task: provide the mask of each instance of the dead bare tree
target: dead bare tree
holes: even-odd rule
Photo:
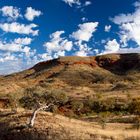
[[[64,94],[57,94],[49,93],[44,95],[43,94],[43,99],[45,99],[41,105],[40,101],[41,103],[41,100],[37,98],[35,101],[35,106],[34,106],[35,108],[30,119],[28,125],[27,123],[27,127],[32,127],[34,126],[36,117],[38,112],[42,110],[49,111],[47,110],[53,109],[53,110],[55,109],[50,107],[60,106],[58,105],[62,104],[64,104],[62,103],[67,101],[67,97],[64,96]]]
[[[39,107],[36,107],[36,108],[33,113],[29,121],[28,127],[33,127],[34,125],[37,113],[42,110],[47,110],[52,106],[54,106],[54,104],[52,103],[48,104],[45,105],[39,104]]]

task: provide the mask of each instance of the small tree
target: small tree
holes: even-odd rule
[[[58,105],[65,105],[68,101],[69,99],[65,92],[64,92],[60,90],[52,90],[50,91],[49,91],[45,93],[44,93],[43,97],[45,101],[45,102],[49,103],[50,102],[57,101]]]
[[[54,104],[52,103],[44,105],[39,104],[38,108],[37,106],[33,113],[29,121],[28,127],[33,127],[34,125],[37,113],[42,110],[47,110],[52,106],[54,106]]]
[[[26,97],[26,101],[24,98],[24,101],[31,103],[32,106],[33,104],[34,109],[33,113],[31,117],[28,125],[29,127],[33,127],[34,125],[36,116],[39,111],[43,110],[48,111],[52,110],[53,112],[56,111],[58,106],[63,105],[68,101],[68,99],[67,95],[63,92],[62,92],[59,90],[53,90],[55,91],[50,91],[45,93],[41,95],[35,94],[37,93],[32,93],[32,96],[30,95]],[[28,102],[27,100],[28,98]]]
[[[23,107],[30,109],[34,109],[34,110],[29,123],[28,125],[29,127],[33,127],[37,113],[41,110],[45,110],[49,111],[56,112],[57,108],[57,107],[65,105],[68,101],[69,99],[67,95],[63,91],[59,90],[53,90],[42,93],[42,92],[37,93],[36,90],[32,89],[27,89],[25,93],[25,96],[20,99],[19,101]]]

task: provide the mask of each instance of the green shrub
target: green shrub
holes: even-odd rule
[[[22,97],[19,101],[22,107],[30,109],[37,107],[39,104],[40,103],[44,104],[55,103],[53,104],[58,106],[63,105],[67,103],[68,99],[67,95],[63,91],[59,90],[48,91],[44,93],[37,93],[35,89],[35,91],[32,89],[27,89],[25,93],[24,97]]]
[[[84,106],[83,102],[81,101],[75,101],[77,100],[71,102],[72,110],[77,112],[78,111],[79,112]]]
[[[104,99],[100,98],[102,99],[98,98],[100,99],[96,98],[88,98],[86,102],[85,101],[86,106],[87,106],[89,107],[91,111],[93,111],[97,113],[109,111],[107,112],[115,112],[113,113],[118,112],[127,112],[129,107],[129,104],[124,101],[122,101],[116,98],[110,98]]]
[[[41,99],[40,98],[37,94],[33,94],[32,92],[32,95],[28,95],[23,97],[19,100],[19,104],[20,103],[22,107],[30,109],[32,109],[36,107],[37,107],[38,104]]]
[[[44,93],[43,97],[46,101],[47,102],[57,102],[57,104],[62,105],[66,104],[67,103],[69,99],[67,95],[64,91],[58,90],[53,90],[49,91],[45,93]]]

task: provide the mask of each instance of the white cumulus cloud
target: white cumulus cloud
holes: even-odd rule
[[[17,44],[27,45],[31,44],[32,40],[31,38],[26,37],[24,38],[18,38],[13,41]]]
[[[105,32],[110,32],[111,28],[111,25],[106,25],[105,28]]]
[[[1,8],[0,11],[1,13],[2,11],[2,16],[9,17],[13,19],[17,19],[17,18],[21,17],[20,10],[19,8],[11,6],[5,6]]]
[[[120,44],[118,43],[116,39],[112,39],[114,40],[110,40],[106,43],[105,48],[105,52],[108,53],[113,53],[117,52],[120,48]]]
[[[39,61],[35,58],[28,58],[21,54],[7,53],[3,53],[1,54],[0,52],[0,65],[3,67],[0,67],[0,75],[13,73],[14,72],[18,72],[31,67],[37,63]]]
[[[74,5],[81,5],[81,2],[78,0],[61,0],[63,1],[67,4],[72,7]]]
[[[18,23],[16,22],[12,22],[14,23],[1,23],[0,25],[0,29],[1,29],[6,32],[16,33],[21,34],[28,34],[26,35],[32,34],[34,36],[38,35],[38,32],[40,31],[33,29],[37,27],[37,25],[35,24],[31,24],[27,25]]]
[[[42,14],[41,11],[33,9],[32,7],[27,7],[25,15],[25,18],[30,21],[33,21],[35,17],[38,17]]]
[[[81,43],[79,46],[80,47],[78,51],[76,51],[75,55],[78,56],[84,57],[88,55],[89,48],[88,48],[87,44],[82,45]]]
[[[61,35],[65,33],[64,31],[58,31],[54,32],[54,33],[50,35],[51,41],[47,42],[44,43],[44,45],[47,51],[48,55],[52,56],[56,58],[58,56],[63,56],[65,55],[65,51],[71,51],[73,45],[72,41],[68,41],[67,39],[61,37]]]
[[[4,51],[15,52],[22,52],[29,53],[30,49],[30,48],[21,44],[17,44],[13,42],[8,43],[2,42],[0,40],[0,50]]]
[[[122,45],[125,47],[127,46],[127,42],[131,40],[132,41],[136,42],[139,46],[140,44],[140,2],[138,1],[134,4],[135,8],[135,11],[133,13],[123,14],[123,13],[118,15],[111,19],[115,24],[119,25],[120,30],[120,34],[119,32],[120,36]]]
[[[76,56],[82,56],[80,57],[88,56],[91,52],[91,48],[85,43],[79,42],[77,42],[74,44],[78,46],[78,49],[75,53]]]
[[[79,0],[61,0],[64,2],[70,6],[70,7],[75,6],[78,8],[83,8],[92,4],[92,2],[90,1],[85,1],[85,3],[83,3]]]
[[[93,3],[90,1],[86,1],[84,5],[87,6],[91,5]]]
[[[85,23],[79,25],[79,30],[77,30],[77,31],[72,33],[72,37],[76,40],[78,41],[82,41],[80,42],[84,41],[88,42],[93,35],[94,31],[95,33],[97,26],[98,28],[98,22],[89,22]]]
[[[44,61],[53,59],[52,56],[48,55],[48,53],[44,53],[42,54],[38,54],[38,58],[39,56],[40,61]]]
[[[0,54],[0,62],[3,62],[16,60],[16,57],[10,53],[3,53],[5,54]]]
[[[13,41],[8,42],[4,41],[5,42],[0,41],[0,50],[6,52],[10,52],[11,54],[11,52],[15,53],[19,52],[17,53],[23,53],[27,56],[25,57],[29,57],[29,56],[34,54],[35,53],[34,50],[30,50],[32,49],[28,46],[26,46],[31,44],[32,39],[30,38],[24,37],[26,38],[18,38]]]

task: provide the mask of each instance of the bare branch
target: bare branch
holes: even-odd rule
[[[28,125],[29,127],[33,127],[35,122],[36,114],[37,116],[38,111],[42,110],[47,109],[54,105],[55,104],[50,103],[49,105],[43,105],[43,106],[40,104],[38,105],[41,105],[40,107],[35,109],[30,120]]]

